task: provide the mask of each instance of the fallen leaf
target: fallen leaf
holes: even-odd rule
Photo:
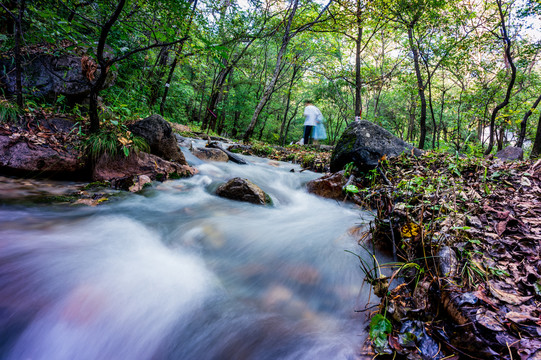
[[[509,304],[516,305],[520,305],[525,302],[531,299],[534,296],[520,296],[506,292],[503,291],[494,287],[495,286],[490,286],[490,288],[491,294],[500,300]]]
[[[476,314],[476,318],[477,322],[489,330],[501,332],[506,330],[504,326],[497,320],[498,315],[491,311],[483,308],[479,308]]]
[[[539,319],[527,313],[522,313],[511,311],[512,312],[508,312],[505,316],[507,319],[519,324],[522,323],[529,321],[538,321]]]

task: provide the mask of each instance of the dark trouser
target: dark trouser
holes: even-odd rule
[[[312,143],[312,138],[313,130],[314,126],[304,126],[304,137],[303,135],[304,140],[304,144],[307,145]]]

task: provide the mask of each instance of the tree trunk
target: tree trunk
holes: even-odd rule
[[[22,64],[21,53],[22,27],[22,21],[24,14],[25,4],[25,0],[19,0],[19,13],[16,21],[15,38],[15,51],[16,73],[16,84],[17,100],[17,104],[21,110],[24,106],[22,87]]]
[[[496,106],[493,111],[491,116],[490,123],[490,132],[489,143],[484,155],[488,155],[492,151],[494,142],[495,122],[498,112],[506,106],[509,102],[510,97],[512,89],[514,85],[516,77],[516,68],[513,62],[513,59],[511,55],[511,42],[508,36],[506,27],[505,23],[505,19],[502,8],[501,0],[496,0],[498,7],[500,16],[502,35],[505,46],[505,57],[508,63],[511,68],[511,78],[509,83],[507,89],[506,95],[504,101]]]
[[[531,156],[529,157],[534,158],[539,157],[541,154],[541,114],[540,114],[537,128],[536,135],[532,149]]]
[[[283,146],[284,146],[286,140],[284,135],[288,112],[289,112],[291,96],[292,88],[294,84],[295,79],[299,70],[300,70],[300,66],[295,63],[291,79],[288,90],[287,95],[286,105],[283,118],[281,123],[279,139],[279,143]]]
[[[525,138],[526,134],[526,130],[528,119],[541,101],[541,94],[536,100],[531,108],[526,112],[520,125],[520,130],[519,135],[516,146],[522,148]]]
[[[432,149],[436,148],[435,147],[436,137],[436,129],[437,125],[436,124],[436,120],[433,106],[432,95],[431,82],[431,78],[430,75],[428,80],[429,98],[429,105],[432,121]]]
[[[420,128],[419,148],[424,149],[425,142],[426,136],[426,115],[427,105],[425,96],[425,92],[424,83],[420,69],[419,51],[417,47],[414,42],[413,29],[414,23],[410,23],[408,27],[408,35],[410,47],[413,53],[415,71],[417,80],[418,93],[421,101]]]
[[[363,31],[361,16],[361,0],[357,0],[357,37],[355,41],[356,42],[355,63],[355,112],[354,116],[361,116],[362,112],[361,89],[362,89],[361,74],[361,46]]]
[[[439,142],[440,136],[440,131],[443,127],[443,117],[445,101],[445,95],[447,90],[445,89],[443,89],[441,103],[439,121],[439,125],[437,131],[436,130],[437,136],[436,135],[437,143],[437,148],[441,147],[440,146],[440,140]]]
[[[167,99],[169,88],[173,78],[173,75],[183,48],[184,42],[186,41],[182,41],[179,45],[178,49],[175,56],[173,63],[171,65],[161,101],[160,106],[160,113],[163,117],[164,113],[165,104]],[[192,12],[190,15],[189,22],[186,29],[184,37],[187,38],[191,29],[192,22],[195,15],[195,11],[197,6],[198,0],[189,0],[189,2],[193,2]]]
[[[272,76],[264,91],[263,95],[256,107],[250,123],[245,132],[243,140],[247,142],[252,135],[259,116],[267,102],[273,91],[281,70],[281,66],[282,60],[291,39],[290,34],[291,25],[297,9],[298,7],[299,0],[294,0],[282,40],[282,44],[278,53],[275,68]]]
[[[99,93],[104,85],[109,68],[111,64],[111,60],[105,60],[103,56],[106,40],[111,29],[114,24],[118,19],[125,5],[126,0],[120,0],[117,5],[115,11],[104,25],[102,26],[96,52],[97,62],[98,60],[98,68],[101,70],[97,80],[91,85],[89,107],[90,129],[90,133],[96,133],[99,131],[98,100]]]
[[[150,107],[154,106],[159,96],[159,92],[162,79],[165,74],[167,64],[169,60],[169,52],[172,48],[170,46],[161,48],[157,59],[152,69],[149,73],[148,78],[150,85],[149,103]]]
[[[14,26],[13,33],[14,31],[14,39],[15,65],[16,89],[15,88],[16,95],[16,101],[19,108],[22,109],[24,105],[22,86],[22,58],[21,54],[22,32],[22,20],[24,16],[25,0],[17,0],[18,9],[18,13],[16,16],[10,9],[14,10],[15,7],[13,3],[0,3],[1,6],[7,14],[8,17],[12,22]],[[5,26],[8,27],[7,20]]]

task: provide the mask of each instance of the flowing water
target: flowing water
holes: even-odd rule
[[[357,258],[344,250],[360,251],[356,238],[348,234],[348,229],[367,222],[362,212],[347,205],[307,194],[303,184],[320,175],[299,171],[298,166],[247,157],[251,164],[246,166],[229,163],[205,163],[189,157],[200,173],[192,178],[165,182],[140,194],[96,207],[0,206],[0,359],[120,359],[355,359],[366,334],[366,313],[355,312],[368,303],[368,287],[364,286]],[[212,194],[218,184],[234,176],[248,178],[266,191],[273,199],[274,207],[265,207],[223,199]]]

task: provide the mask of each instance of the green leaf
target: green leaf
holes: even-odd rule
[[[123,151],[125,156],[128,157],[129,155],[129,148],[128,148],[124,146],[123,147]]]
[[[352,184],[349,185],[347,185],[345,189],[346,191],[346,192],[355,194],[360,192],[357,186]]]
[[[377,314],[372,317],[369,327],[369,334],[371,339],[374,343],[375,349],[380,352],[388,345],[387,336],[392,332],[392,326],[390,321],[380,314]]]

